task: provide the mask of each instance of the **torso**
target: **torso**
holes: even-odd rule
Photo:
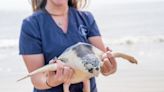
[[[84,42],[88,43],[89,42],[86,36],[79,29],[79,24],[78,26],[77,22],[80,18],[81,17],[75,18],[78,16],[73,16],[79,12],[73,8],[70,8],[68,14],[67,20],[66,18],[62,21],[65,21],[64,25],[61,27],[59,27],[54,20],[58,18],[53,17],[47,13],[47,12],[43,10],[38,12],[35,17],[35,21],[37,21],[37,25],[39,26],[39,30],[40,34],[39,34],[41,38],[40,39],[42,43],[42,48],[45,59],[45,64],[48,64],[51,59],[55,57],[58,57],[64,50],[70,46],[75,44],[79,42]],[[60,85],[58,86],[53,88],[49,90],[44,91],[40,91],[36,89],[35,88],[34,92],[63,92],[62,89],[62,85]],[[70,92],[82,92],[82,83],[78,83],[80,84],[73,85],[72,84],[70,89],[73,90]],[[93,77],[91,80],[91,87],[92,91],[90,92],[97,92],[95,81],[95,80]],[[85,28],[86,26],[84,24],[80,24],[81,27],[81,25]],[[83,29],[85,30],[87,29]]]
[[[69,19],[68,21],[68,15],[64,15],[66,16],[52,16],[53,19],[57,25],[57,26],[61,28],[64,33],[67,33],[68,27],[68,23]]]

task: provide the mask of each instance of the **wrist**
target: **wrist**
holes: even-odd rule
[[[46,84],[49,88],[53,88],[53,86],[51,86],[51,85],[48,81],[48,77],[46,80]]]
[[[45,82],[47,86],[47,87],[52,88],[54,87],[49,83],[48,78],[49,77],[47,77]]]
[[[45,83],[48,88],[52,88],[59,85],[63,83],[63,81],[58,81],[55,77],[55,79],[51,77],[48,75],[46,77]]]

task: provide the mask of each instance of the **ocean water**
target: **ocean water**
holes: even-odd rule
[[[97,8],[93,7],[89,7],[89,9],[93,14],[95,18],[99,28],[106,43],[107,43],[111,44],[116,43],[120,44],[128,42],[126,43],[145,42],[164,42],[164,2],[140,2],[136,3],[127,3],[119,4],[121,3],[110,4],[108,3],[103,5],[97,6]],[[26,17],[32,13],[28,11],[6,11],[0,10],[0,48],[4,48],[14,46],[16,46],[19,36],[21,25],[22,20]],[[108,42],[105,40],[109,40]]]
[[[132,82],[132,77],[138,81],[137,84],[138,92],[153,92],[148,88],[153,88],[154,92],[162,92],[164,91],[163,85],[164,81],[164,58],[162,53],[164,53],[164,2],[159,2],[153,1],[155,2],[148,2],[126,3],[120,3],[104,4],[99,6],[89,7],[89,9],[93,14],[95,18],[102,35],[103,40],[105,44],[113,49],[113,51],[119,51],[126,52],[135,56],[139,61],[139,66],[134,66],[125,62],[119,62],[118,65],[119,65],[118,70],[118,75],[128,78],[127,80]],[[18,42],[22,20],[26,17],[32,13],[28,11],[21,11],[15,10],[9,11],[0,10],[0,78],[0,86],[2,82],[7,82],[11,81],[11,85],[14,90],[21,86],[15,86],[14,87],[16,79],[20,78],[27,71],[23,62],[21,58],[18,53]],[[120,84],[114,83],[113,87],[114,87],[112,92],[120,92],[116,90],[115,86],[126,86],[122,83],[127,83],[124,81]],[[3,90],[7,89],[7,86],[3,85],[0,88]],[[30,90],[25,86],[21,87],[23,92],[25,89]],[[153,84],[141,84],[145,81]],[[134,84],[130,87],[135,88]],[[128,92],[128,90],[124,90],[123,92]],[[4,92],[12,92],[10,90]],[[138,76],[143,76],[143,80],[141,77]],[[123,59],[118,61],[124,61]],[[143,87],[147,87],[145,88],[142,90]],[[16,92],[21,92],[20,90]],[[107,90],[103,92],[108,92]],[[130,71],[134,71],[133,73]],[[9,76],[16,76],[12,77]]]

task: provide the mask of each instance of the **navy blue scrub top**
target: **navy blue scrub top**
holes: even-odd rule
[[[22,55],[39,54],[43,54],[45,59],[45,65],[49,63],[50,60],[56,56],[57,57],[67,48],[72,45],[77,43],[78,42],[84,42],[89,43],[88,38],[91,37],[96,36],[100,36],[100,32],[99,31],[96,23],[91,13],[89,12],[79,11],[74,8],[70,7],[69,6],[68,19],[68,29],[66,33],[64,33],[60,27],[58,27],[54,20],[53,20],[51,16],[45,9],[37,11],[27,18],[23,20],[20,36],[19,42],[19,46],[20,54]],[[34,87],[34,92],[63,92],[63,89],[62,84],[58,86],[50,89],[44,90],[39,90],[35,88]],[[77,83],[79,84],[74,84],[70,86],[70,92],[82,92],[82,83]],[[91,92],[97,92],[96,84],[95,82],[95,78],[91,78]]]

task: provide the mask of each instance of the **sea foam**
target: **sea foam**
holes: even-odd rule
[[[106,45],[107,44],[112,44],[116,45],[114,44],[119,45],[129,45],[143,43],[164,43],[164,35],[159,35],[161,36],[129,36],[117,38],[112,38],[108,39],[106,38],[103,39]]]
[[[0,39],[0,49],[14,48],[18,47],[18,39]]]
[[[141,43],[164,43],[164,35],[159,35],[161,36],[129,36],[117,38],[109,38],[109,39],[105,37],[104,39],[103,37],[103,39],[105,43],[105,44],[124,45],[129,45]],[[0,49],[16,48],[18,48],[19,40],[17,39],[0,39]]]

